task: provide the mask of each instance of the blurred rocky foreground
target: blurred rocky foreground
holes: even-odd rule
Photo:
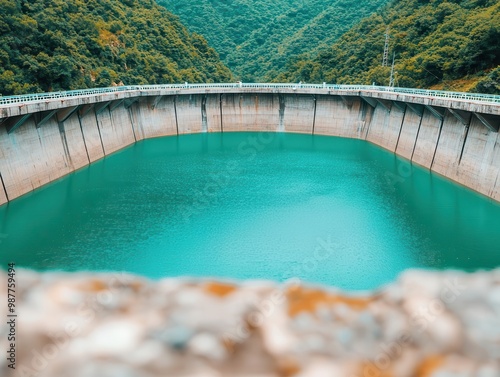
[[[470,274],[454,272],[407,271],[394,283],[378,291],[362,294],[304,285],[295,280],[283,285],[265,281],[219,282],[205,280],[167,279],[155,282],[123,274],[85,274],[39,273],[19,269],[16,276],[17,286],[16,371],[9,370],[4,351],[9,349],[7,338],[9,329],[4,320],[1,329],[2,358],[0,364],[0,376],[86,377],[221,376],[272,377],[278,376],[373,377],[459,376],[500,377],[500,270]],[[6,284],[2,283],[1,300],[6,303]],[[7,282],[6,272],[0,272],[2,281]]]

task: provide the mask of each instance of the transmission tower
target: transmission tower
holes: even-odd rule
[[[395,74],[394,70],[395,62],[395,53],[394,51],[393,56],[390,75],[389,87],[394,87],[395,81]]]
[[[389,32],[389,27],[386,28],[385,37],[385,41],[383,58],[382,65],[384,67],[388,65],[388,61],[389,43],[389,37],[390,39]]]

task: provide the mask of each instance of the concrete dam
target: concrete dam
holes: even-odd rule
[[[366,140],[491,198],[500,202],[500,96],[367,86],[281,84],[239,84],[170,85],[121,87],[7,97],[0,98],[0,205],[5,203],[72,172],[142,139],[192,133],[249,131],[284,132],[326,135]]]

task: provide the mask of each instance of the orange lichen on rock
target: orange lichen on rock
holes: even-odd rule
[[[415,373],[415,377],[430,377],[436,370],[438,368],[444,363],[445,357],[446,356],[440,355],[436,355],[428,357],[420,364]]]
[[[349,297],[333,294],[317,289],[308,289],[301,287],[294,288],[290,288],[287,292],[287,297],[289,306],[288,309],[288,313],[290,316],[294,316],[302,312],[310,312],[314,313],[320,305],[325,305],[344,304],[356,310],[362,310],[366,308],[369,303],[373,300],[371,297]]]
[[[106,283],[101,280],[93,279],[85,283],[82,288],[87,291],[94,292],[99,292],[108,289],[108,287]]]
[[[297,375],[301,370],[299,363],[295,360],[291,358],[283,358],[278,360],[278,372],[279,376],[285,377],[289,377]]]
[[[387,369],[377,367],[374,363],[367,362],[362,364],[361,365],[359,369],[358,374],[352,375],[358,377],[362,377],[369,376],[372,377],[395,377],[394,373],[391,370],[390,366],[386,368]]]
[[[129,283],[129,287],[135,292],[140,292],[144,287],[144,283],[140,281],[133,281]]]
[[[204,291],[213,295],[220,296],[218,297],[223,297],[231,293],[236,290],[236,286],[231,284],[226,283],[214,282],[209,282],[204,285]]]

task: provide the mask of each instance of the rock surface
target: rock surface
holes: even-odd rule
[[[5,356],[0,361],[0,375],[54,377],[62,376],[81,377],[231,376],[252,377],[324,376],[371,377],[461,376],[488,377],[500,376],[500,270],[469,274],[455,271],[435,272],[412,270],[403,273],[397,282],[377,291],[364,293],[346,293],[330,288],[309,286],[296,280],[283,285],[265,281],[221,282],[205,280],[170,279],[155,281],[123,274],[45,273],[17,270],[16,311],[17,315],[16,370],[10,370]],[[9,350],[8,334],[10,330],[3,322],[0,332],[2,350]],[[6,285],[2,284],[0,299],[6,304]],[[7,281],[6,272],[0,272],[1,281]]]

